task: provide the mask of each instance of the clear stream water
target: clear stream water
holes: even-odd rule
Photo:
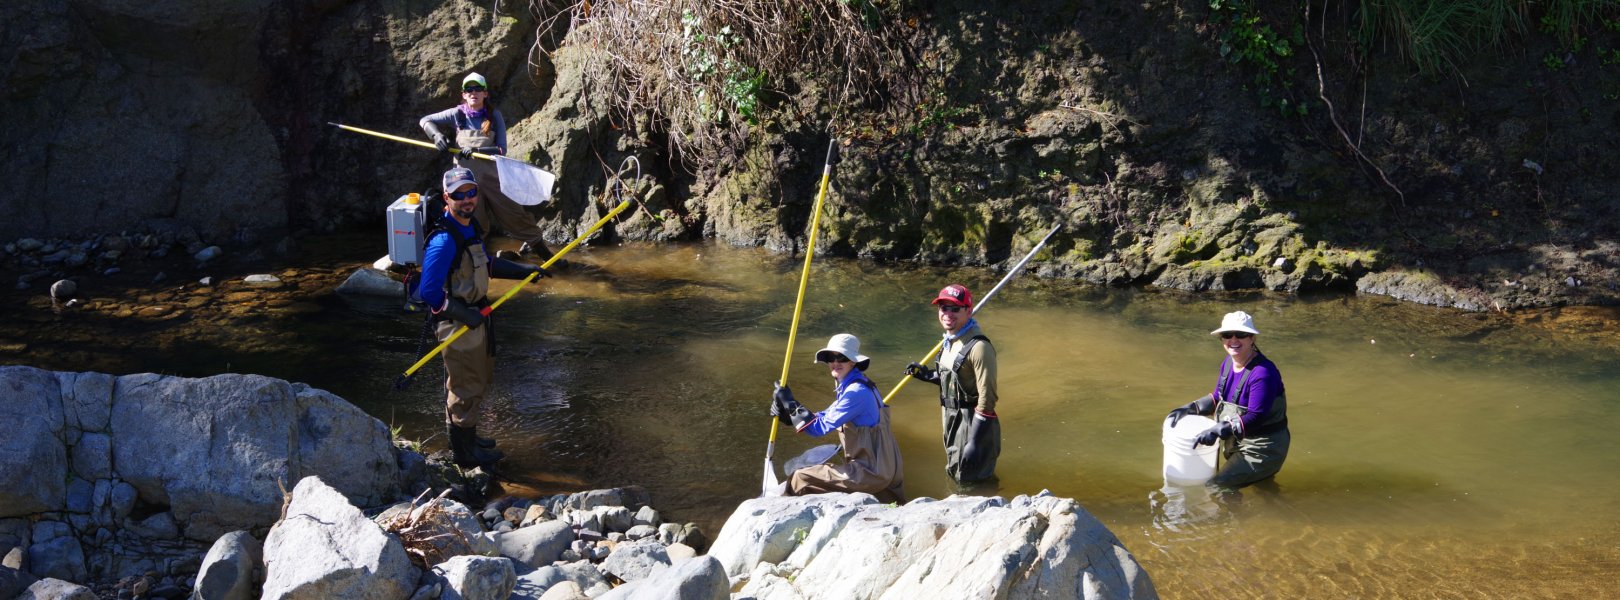
[[[971,492],[1009,496],[1048,491],[1075,499],[1110,528],[1141,563],[1164,597],[1555,598],[1617,596],[1620,555],[1620,344],[1559,335],[1544,328],[1507,326],[1490,317],[1361,297],[1296,298],[1261,293],[1222,297],[1112,289],[1024,277],[1005,289],[978,317],[998,348],[1004,444],[998,487]],[[738,501],[757,496],[771,419],[766,412],[772,383],[781,373],[801,258],[704,244],[599,248],[569,256],[593,265],[523,292],[500,310],[496,393],[487,401],[484,432],[500,439],[526,494],[639,483],[668,518],[699,522],[712,537]],[[1287,386],[1294,447],[1275,485],[1219,499],[1162,485],[1160,427],[1165,412],[1211,389],[1222,351],[1209,332],[1225,312],[1242,309],[1255,315],[1262,350],[1280,366]],[[816,409],[829,403],[832,381],[811,356],[832,333],[855,333],[874,362],[868,373],[885,390],[898,383],[902,366],[926,353],[940,333],[928,302],[939,286],[956,280],[983,294],[1001,275],[983,270],[899,268],[845,260],[816,260],[788,378],[799,399]],[[307,357],[237,357],[230,370],[266,373],[330,389],[418,439],[435,435],[442,423],[442,370],[435,360],[407,393],[389,392],[394,377],[413,362],[419,320],[387,303],[337,302],[305,321]],[[956,491],[943,474],[938,409],[931,385],[908,385],[892,404],[910,497],[943,497]],[[822,442],[783,429],[776,464]],[[231,357],[214,355],[181,371],[224,370]]]

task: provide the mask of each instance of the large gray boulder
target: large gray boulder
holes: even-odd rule
[[[800,543],[798,531],[808,532],[821,517],[830,513],[842,512],[850,506],[876,504],[877,500],[868,494],[820,494],[800,497],[767,497],[747,500],[740,504],[729,518],[709,550],[709,555],[719,560],[729,577],[736,578],[748,573],[760,562],[778,563],[787,558]]]
[[[47,578],[33,583],[14,600],[97,600],[96,596],[91,589],[70,582],[57,579]]]
[[[15,598],[31,585],[38,581],[38,579],[23,571],[8,566],[0,565],[0,598]]]
[[[246,531],[235,531],[220,537],[208,551],[199,569],[193,594],[192,600],[252,600],[259,587],[263,554],[263,545]]]
[[[674,567],[663,569],[647,578],[621,586],[605,594],[598,596],[598,600],[723,600],[729,597],[730,585],[723,566],[714,557],[704,556],[682,562]]]
[[[35,524],[32,534],[32,543],[27,550],[28,562],[32,574],[44,578],[54,578],[69,581],[84,581],[88,574],[83,548],[78,539],[74,537],[70,525],[64,522],[42,520]]]
[[[506,600],[513,590],[516,578],[512,561],[506,558],[464,555],[454,557],[432,568],[432,573],[443,583],[439,600]]]
[[[564,582],[572,583],[586,595],[593,597],[606,593],[612,588],[596,566],[584,560],[558,565],[546,566],[524,574],[518,577],[514,589],[512,599],[533,600],[539,598],[558,585]]]
[[[643,540],[638,542],[619,544],[603,562],[600,567],[603,572],[626,582],[630,582],[646,579],[669,567],[672,562],[664,546],[653,540]]]
[[[57,373],[26,367],[0,367],[0,416],[12,435],[0,436],[0,519],[61,511],[92,516],[98,525],[165,533],[175,528],[194,541],[210,542],[231,530],[268,526],[277,519],[281,505],[282,486],[317,474],[358,504],[375,505],[395,497],[400,489],[397,462],[387,426],[339,397],[304,385],[255,375],[222,375],[198,379],[145,374],[117,377],[93,373]],[[164,508],[158,522],[123,523],[136,503]]]
[[[566,523],[554,520],[540,523],[512,531],[496,534],[494,539],[501,555],[534,568],[550,565],[557,560],[575,538],[573,531]]]
[[[796,546],[782,561],[740,560],[731,540],[771,537],[758,532],[738,531],[738,527],[774,528],[782,519],[761,519],[762,514],[792,515],[795,503],[811,509],[810,497],[769,499],[760,506],[741,506],[722,531],[715,548],[725,550],[733,565],[747,569],[745,578],[732,574],[733,583],[746,578],[740,594],[762,600],[825,598],[930,598],[963,597],[1027,598],[1157,598],[1150,579],[1113,534],[1072,500],[1043,494],[1035,497],[1020,496],[1009,502],[999,498],[953,496],[944,500],[920,499],[899,508],[873,503],[827,504],[841,493],[819,502],[819,509],[834,508],[793,538]]]
[[[113,459],[120,477],[135,487],[145,502],[169,505],[187,538],[210,541],[228,531],[273,523],[281,503],[281,485],[317,474],[332,487],[362,505],[376,505],[393,498],[399,489],[396,461],[386,426],[351,404],[327,392],[273,378],[251,375],[225,375],[194,379],[145,374],[119,377],[112,400]]]
[[[405,600],[417,587],[418,570],[412,565],[402,543],[367,518],[340,493],[313,476],[301,480],[293,491],[285,517],[271,529],[265,544],[266,578],[262,600],[342,599],[347,600]]]
[[[0,367],[0,423],[6,423],[6,435],[0,435],[0,518],[23,516],[36,513],[63,509],[66,501],[67,450],[60,387],[55,376],[51,372],[25,367]]]

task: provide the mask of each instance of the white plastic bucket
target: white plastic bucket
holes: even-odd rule
[[[1205,446],[1195,445],[1198,435],[1216,424],[1212,419],[1198,415],[1188,415],[1181,418],[1173,428],[1168,417],[1163,424],[1162,442],[1164,447],[1163,462],[1163,472],[1166,483],[1170,485],[1190,486],[1203,484],[1213,477],[1215,472],[1217,447],[1213,445]]]

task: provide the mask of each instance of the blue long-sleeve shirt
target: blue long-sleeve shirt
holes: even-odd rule
[[[446,287],[448,276],[452,268],[460,258],[456,249],[454,236],[442,230],[433,235],[426,243],[417,293],[421,300],[436,313],[444,310],[448,302]],[[456,229],[469,244],[477,242],[479,238],[474,222],[464,225],[446,216],[442,221],[441,228],[445,224]]]
[[[480,130],[486,117],[491,120],[491,131],[495,144],[501,154],[505,153],[507,146],[507,133],[502,114],[486,104],[486,109],[482,112],[483,116],[469,116],[461,105],[422,117],[419,121],[419,126],[431,136],[436,133],[445,135],[454,146],[456,139],[456,131],[464,129],[471,130]]]
[[[853,423],[858,426],[876,426],[881,420],[881,401],[873,383],[858,370],[853,368],[835,387],[835,400],[826,410],[816,413],[814,419],[800,431],[818,437],[836,430],[846,423]]]
[[[1231,373],[1231,358],[1226,358],[1221,364],[1221,373],[1214,391],[1216,399],[1234,403],[1246,409],[1241,418],[1244,431],[1249,431],[1254,426],[1264,422],[1269,418],[1276,399],[1284,395],[1285,389],[1280,371],[1275,364],[1263,355],[1257,355],[1245,368],[1246,373]]]

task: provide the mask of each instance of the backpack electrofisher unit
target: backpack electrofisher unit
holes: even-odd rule
[[[421,194],[409,193],[396,200],[387,208],[388,250],[389,259],[397,264],[408,265],[420,265],[422,261],[425,241],[424,236],[427,232],[426,221],[427,203],[423,202]]]

